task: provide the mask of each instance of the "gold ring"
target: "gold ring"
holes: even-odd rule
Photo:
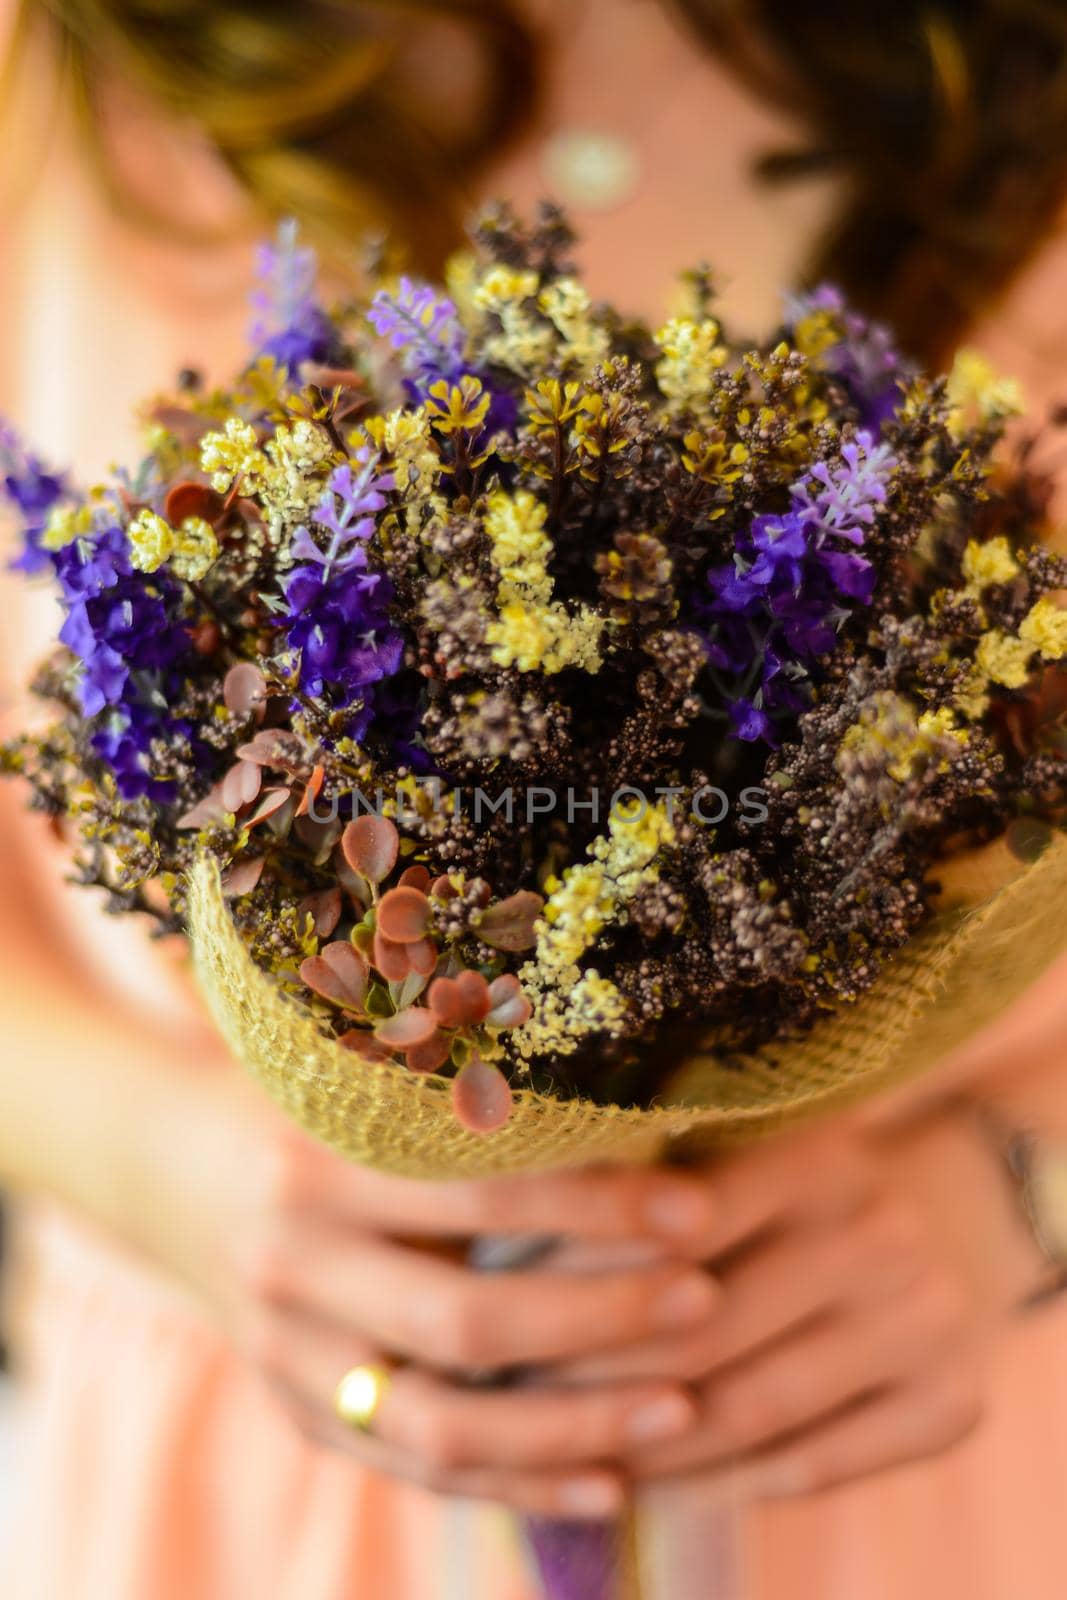
[[[338,1383],[334,1397],[334,1410],[341,1421],[354,1428],[365,1432],[370,1431],[375,1416],[391,1384],[391,1374],[388,1368],[377,1364],[361,1364],[347,1371]]]

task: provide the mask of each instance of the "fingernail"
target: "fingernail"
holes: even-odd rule
[[[694,1404],[682,1394],[664,1395],[637,1408],[626,1418],[625,1435],[630,1441],[640,1443],[663,1439],[681,1434],[691,1426],[695,1417]]]
[[[558,1491],[561,1511],[576,1517],[587,1518],[609,1517],[618,1512],[624,1503],[620,1485],[611,1479],[586,1478],[567,1481],[561,1484]]]
[[[701,1273],[676,1279],[660,1296],[654,1308],[654,1319],[657,1326],[666,1329],[670,1329],[698,1322],[710,1314],[716,1303],[718,1296],[716,1285],[709,1275]]]
[[[712,1224],[712,1205],[710,1197],[688,1183],[659,1182],[652,1190],[645,1203],[645,1217],[654,1230],[674,1237],[687,1236],[698,1240],[710,1231]]]

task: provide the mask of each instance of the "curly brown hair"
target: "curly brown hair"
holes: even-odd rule
[[[759,92],[797,112],[811,134],[805,148],[770,155],[762,164],[763,176],[781,181],[799,171],[831,167],[846,179],[846,199],[809,263],[808,279],[833,278],[857,304],[891,322],[906,349],[931,361],[941,360],[1004,289],[1056,225],[1067,191],[1067,7],[1059,0],[810,0],[677,0],[678,7],[712,47]]]
[[[131,86],[178,120],[199,129],[261,209],[273,216],[297,215],[320,241],[345,253],[374,223],[387,221],[420,267],[433,271],[460,240],[476,174],[522,127],[533,105],[538,63],[532,41],[506,3],[486,5],[479,0],[33,0],[20,0],[9,76],[25,46],[46,31],[63,90],[73,101],[116,205],[180,235],[181,219],[127,192],[109,155],[104,85],[117,81]],[[459,35],[472,57],[471,105],[460,116],[434,92],[433,74],[407,60],[410,43],[443,26]]]
[[[1067,6],[1056,0],[807,0],[670,0],[698,37],[761,94],[796,111],[811,134],[802,148],[771,153],[759,164],[762,178],[778,182],[815,167],[835,167],[845,178],[845,201],[809,265],[808,279],[835,279],[861,307],[890,321],[911,353],[937,362],[1010,281],[1054,225],[1067,189]],[[457,241],[469,199],[457,175],[473,176],[524,124],[535,102],[540,66],[532,37],[506,0],[85,0],[45,0],[62,59],[90,126],[99,129],[96,88],[102,67],[129,80],[177,115],[198,124],[248,191],[272,214],[297,213],[319,233],[350,244],[372,219],[389,219],[422,268],[433,271]],[[432,74],[402,71],[405,42],[442,21],[462,30],[481,65],[480,89],[470,118],[458,123],[441,114],[430,93]],[[42,0],[22,0],[24,20],[40,19]]]

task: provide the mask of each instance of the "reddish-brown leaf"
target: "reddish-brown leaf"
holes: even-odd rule
[[[347,1049],[351,1050],[367,1062],[380,1063],[391,1059],[394,1052],[387,1046],[379,1042],[372,1031],[361,1029],[350,1029],[340,1036],[338,1042]]]
[[[440,977],[433,981],[427,993],[428,1004],[441,1026],[453,1029],[462,1026],[465,1020],[465,1006],[463,996],[454,978]]]
[[[291,801],[291,791],[286,787],[278,787],[265,790],[251,814],[242,820],[245,828],[251,828],[275,816]]]
[[[483,1021],[488,1014],[491,1004],[489,986],[485,978],[481,974],[468,970],[459,973],[455,979],[465,1010],[465,1020],[468,1025],[475,1025]]]
[[[164,517],[174,527],[178,527],[189,517],[200,517],[212,524],[221,517],[224,505],[223,497],[207,485],[188,480],[174,485],[167,494],[164,509]]]
[[[490,906],[481,913],[474,925],[478,937],[493,948],[508,952],[517,952],[532,948],[536,941],[534,925],[541,912],[543,903],[541,897],[531,891],[522,890]]]
[[[222,892],[226,898],[235,898],[250,892],[256,887],[262,874],[266,858],[259,856],[244,859],[234,864],[222,875],[221,882]]]
[[[373,896],[371,886],[365,878],[350,867],[339,846],[334,854],[334,864],[338,879],[345,890],[363,912],[372,904]]]
[[[460,972],[456,977],[440,977],[432,983],[428,992],[428,1002],[442,1026],[452,1028],[475,1026],[486,1018],[490,1009],[490,990],[486,980],[479,974],[468,970]]]
[[[510,1028],[523,1025],[532,1014],[532,1007],[517,978],[512,974],[504,974],[493,980],[489,986],[490,1010],[485,1020],[491,1026],[499,1028]]]
[[[509,1117],[512,1107],[511,1091],[505,1078],[498,1068],[475,1054],[457,1075],[453,1083],[452,1098],[453,1109],[458,1121],[469,1131],[480,1134],[490,1133],[502,1127]]]
[[[237,747],[235,753],[239,759],[290,773],[296,771],[300,766],[303,758],[300,740],[290,729],[260,729],[251,740]]]
[[[222,822],[229,813],[222,799],[222,784],[215,784],[210,791],[178,820],[177,827],[181,829],[200,829]]]
[[[341,940],[326,945],[320,954],[305,959],[300,966],[300,975],[303,982],[317,994],[346,1010],[362,1012],[365,1002],[369,979],[368,969],[361,955],[348,941]]]
[[[261,768],[247,762],[237,761],[224,775],[221,785],[221,799],[227,812],[235,813],[256,800],[262,781]]]
[[[394,823],[388,818],[367,814],[354,819],[345,827],[341,840],[342,849],[349,865],[372,883],[381,883],[392,871],[396,863],[399,846],[399,835]]]
[[[374,965],[383,978],[391,982],[401,982],[409,975],[411,968],[409,956],[410,946],[390,941],[377,928],[373,937],[373,961]]]
[[[294,832],[309,851],[316,865],[324,865],[340,835],[340,825],[338,821],[322,822],[316,821],[308,816],[298,816],[294,822]]]
[[[221,647],[223,635],[218,623],[211,618],[200,621],[190,628],[190,638],[194,652],[204,656],[212,655]]]
[[[422,864],[416,864],[404,870],[398,880],[398,887],[412,887],[424,893],[428,893],[431,882],[431,876],[427,867]]]
[[[422,1044],[412,1047],[406,1054],[406,1065],[410,1071],[427,1074],[435,1072],[449,1059],[450,1043],[448,1036],[436,1029],[433,1034]]]
[[[406,950],[407,956],[411,970],[425,978],[430,977],[436,969],[438,954],[437,949],[432,940],[425,938],[402,947]]]
[[[377,923],[383,934],[390,941],[407,944],[421,940],[429,930],[431,921],[431,908],[426,895],[411,887],[398,887],[388,891],[382,898],[377,908]]]
[[[235,713],[246,714],[254,711],[260,719],[264,713],[267,690],[266,680],[259,667],[250,662],[242,661],[231,667],[224,678],[223,687],[223,696],[226,707]]]
[[[397,1050],[406,1051],[420,1045],[425,1045],[437,1031],[434,1015],[427,1008],[415,1005],[377,1023],[375,1031],[379,1040]]]
[[[328,938],[336,927],[340,919],[342,907],[341,890],[336,887],[326,889],[309,894],[300,901],[299,910],[302,917],[310,916],[315,933],[321,938]]]
[[[311,804],[318,796],[321,791],[325,775],[325,770],[323,766],[316,764],[306,784],[296,815],[301,816],[307,814]]]

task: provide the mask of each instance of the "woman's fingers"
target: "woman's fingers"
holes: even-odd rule
[[[674,1473],[745,1455],[804,1429],[808,1430],[855,1401],[898,1383],[923,1366],[942,1363],[958,1341],[954,1311],[940,1283],[918,1285],[914,1294],[887,1309],[836,1317],[805,1328],[708,1381],[701,1389],[701,1421],[680,1440],[640,1451],[639,1471],[652,1474]]]
[[[679,1435],[694,1423],[698,1412],[695,1398],[681,1387],[660,1382],[608,1386],[581,1392],[515,1386],[496,1388],[465,1386],[415,1368],[396,1367],[374,1417],[373,1436],[440,1470],[485,1466],[525,1468],[618,1458],[626,1449]],[[277,1382],[307,1405],[330,1408],[339,1379],[351,1366],[380,1359],[380,1353],[338,1329],[298,1314],[279,1313],[270,1332],[270,1345],[258,1354]]]
[[[636,1446],[678,1437],[694,1424],[698,1410],[693,1396],[666,1384],[622,1385],[576,1393],[519,1387],[495,1390],[463,1388],[421,1372],[397,1371],[376,1419],[375,1431],[390,1443],[443,1469],[498,1465],[512,1467],[562,1466],[614,1459]]]
[[[758,1350],[820,1314],[835,1312],[850,1304],[858,1306],[886,1302],[906,1292],[919,1270],[912,1221],[881,1206],[869,1208],[849,1221],[817,1230],[783,1233],[723,1264],[717,1274],[721,1291],[715,1309],[703,1325],[641,1343],[599,1352],[561,1369],[554,1377],[563,1382],[598,1382],[657,1377],[689,1381],[706,1376]]]
[[[564,1470],[500,1468],[443,1469],[377,1437],[348,1428],[319,1406],[310,1406],[294,1400],[290,1407],[305,1436],[318,1446],[350,1456],[372,1471],[410,1482],[436,1494],[496,1502],[527,1514],[578,1520],[609,1518],[621,1511],[625,1501],[625,1487],[620,1474],[605,1467],[594,1466]]]
[[[621,1169],[515,1175],[435,1184],[380,1174],[338,1160],[309,1141],[300,1141],[278,1174],[289,1210],[312,1210],[370,1230],[395,1235],[468,1238],[481,1234],[568,1234],[596,1238],[650,1237],[670,1240],[700,1238],[712,1227],[716,1204],[705,1176],[657,1170]]]
[[[858,1210],[873,1192],[877,1179],[877,1168],[858,1141],[842,1138],[838,1123],[809,1132],[782,1134],[729,1159],[716,1161],[705,1168],[705,1180],[714,1198],[714,1219],[701,1241],[691,1240],[693,1247],[702,1242],[704,1260],[727,1254],[784,1224],[836,1222]]]
[[[966,1437],[981,1419],[980,1389],[970,1369],[949,1361],[917,1383],[882,1392],[811,1429],[803,1438],[772,1450],[730,1469],[730,1478],[739,1494],[756,1499],[775,1499],[815,1493],[942,1452]]]
[[[540,1270],[484,1275],[439,1255],[382,1240],[317,1229],[312,1240],[304,1229],[274,1247],[256,1269],[258,1297],[269,1303],[302,1307],[391,1353],[427,1365],[468,1372],[570,1360],[602,1345],[641,1339],[662,1331],[705,1321],[719,1293],[710,1276],[700,1267],[673,1264],[586,1276]]]

